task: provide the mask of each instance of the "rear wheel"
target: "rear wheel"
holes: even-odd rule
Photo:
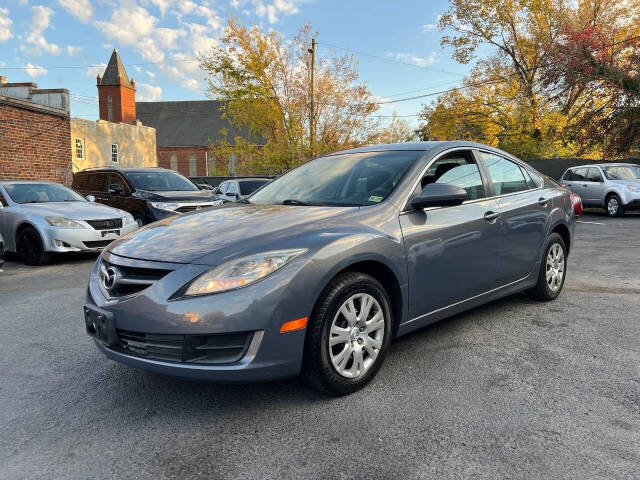
[[[323,293],[318,302],[310,321],[306,339],[303,372],[305,379],[314,387],[326,393],[334,395],[344,395],[355,391],[365,386],[376,374],[382,363],[392,335],[392,324],[390,304],[387,293],[379,282],[370,276],[359,272],[348,272],[335,278]]]
[[[565,242],[559,234],[554,232],[548,237],[540,267],[538,282],[535,287],[527,291],[530,296],[541,301],[548,301],[553,300],[558,297],[563,287],[566,275],[567,258]]]
[[[41,265],[48,260],[48,256],[45,250],[44,245],[39,233],[32,227],[26,227],[17,234],[16,241],[17,252],[23,262],[28,265],[36,266]]]
[[[624,216],[625,211],[624,206],[620,198],[617,194],[612,194],[607,197],[606,203],[606,207],[607,213],[610,217],[620,217]]]

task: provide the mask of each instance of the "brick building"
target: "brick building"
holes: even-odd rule
[[[173,169],[187,176],[204,176],[216,170],[215,159],[207,153],[209,145],[214,144],[222,138],[222,131],[227,130],[231,138],[238,134],[235,130],[222,116],[220,109],[221,102],[214,100],[194,101],[136,102],[137,117],[145,124],[156,128],[157,136],[157,148],[158,166]]]
[[[69,109],[69,92],[65,89],[39,89],[36,83],[8,83],[6,77],[0,77],[0,179],[13,180],[45,180],[70,184],[72,172],[72,160],[69,146],[71,141]]]

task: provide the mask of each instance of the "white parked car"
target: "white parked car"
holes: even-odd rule
[[[39,265],[46,261],[49,253],[56,252],[100,251],[114,240],[137,229],[138,225],[129,213],[88,200],[69,188],[61,184],[46,182],[4,181],[0,183],[0,234],[5,238],[5,251],[16,252],[24,263],[31,265]]]

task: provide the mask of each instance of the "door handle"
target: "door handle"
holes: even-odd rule
[[[546,207],[550,200],[551,199],[546,199],[542,197],[540,198],[539,198],[538,202],[541,206]]]
[[[498,212],[489,211],[485,213],[484,218],[486,221],[493,222],[499,218],[501,214]]]
[[[586,187],[584,188],[588,187],[588,184],[583,184],[583,187]]]

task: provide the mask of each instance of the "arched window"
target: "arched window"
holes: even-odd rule
[[[108,96],[107,98],[108,108],[108,121],[112,122],[113,120],[113,105],[112,96]]]
[[[170,158],[170,169],[177,171],[178,169],[178,163],[177,156],[174,154],[172,154]]]
[[[189,157],[189,177],[193,177],[197,176],[197,165],[196,158],[195,154],[191,154]]]

